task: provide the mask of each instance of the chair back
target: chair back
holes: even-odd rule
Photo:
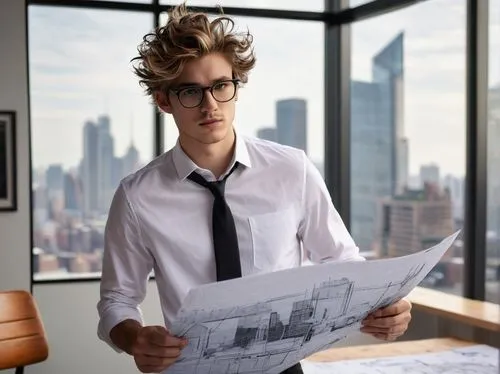
[[[25,291],[16,291],[6,291],[0,292],[0,370],[26,366],[46,360],[48,356],[48,345],[44,328],[38,308],[31,294]]]

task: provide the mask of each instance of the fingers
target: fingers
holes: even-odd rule
[[[181,352],[188,344],[187,339],[173,336],[169,333],[167,329],[161,326],[148,326],[142,328],[139,332],[132,348],[132,353],[137,366],[140,371],[144,373],[158,373],[163,371],[175,362],[181,356]]]
[[[393,304],[378,310],[372,314],[375,318],[376,317],[395,316],[411,310],[411,303],[404,299],[402,299]]]
[[[369,334],[379,339],[389,341],[393,341],[405,333],[411,319],[411,304],[405,300],[401,300],[387,307],[380,309],[363,320],[362,325],[361,332]]]
[[[397,315],[388,317],[369,317],[362,321],[364,326],[376,327],[383,328],[387,328],[398,325],[408,325],[411,319],[411,314],[408,312]]]
[[[154,358],[163,359],[177,358],[181,355],[182,349],[178,347],[165,347],[151,346],[146,349],[139,350],[134,353],[138,356],[143,356],[148,357],[152,359]]]
[[[382,329],[365,327],[361,329],[361,332],[374,336],[375,338],[387,341],[394,341],[405,333],[406,329],[401,327],[400,328]]]
[[[400,336],[406,332],[406,325],[396,325],[398,326],[394,326],[387,328],[383,328],[367,326],[361,328],[361,332],[369,334],[378,334],[396,336]]]
[[[161,331],[153,330],[151,334],[148,337],[149,342],[157,346],[162,347],[176,347],[183,348],[186,344],[186,339],[176,337],[169,334],[167,330]]]
[[[181,355],[181,348],[174,348],[156,347],[150,346],[146,353],[134,353],[134,359],[137,367],[141,372],[146,373],[158,373],[162,372],[167,368],[171,366]]]

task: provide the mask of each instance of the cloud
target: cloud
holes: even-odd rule
[[[130,12],[30,6],[29,16],[30,84],[31,111],[33,134],[33,159],[36,166],[62,161],[67,166],[75,166],[82,156],[82,126],[86,120],[91,120],[104,113],[110,114],[118,154],[123,154],[130,141],[130,129],[132,116],[135,120],[134,137],[142,156],[149,159],[153,153],[153,111],[132,73],[130,62],[143,35],[153,27],[152,17],[148,14]]]
[[[30,5],[29,17],[30,43],[30,70],[34,156],[35,165],[46,165],[51,162],[62,161],[74,165],[81,154],[81,130],[83,121],[109,111],[118,149],[122,153],[130,141],[130,121],[134,119],[134,134],[142,155],[152,154],[153,110],[131,71],[130,59],[136,54],[136,48],[143,35],[151,30],[153,24],[152,15],[134,12],[91,10]],[[402,30],[405,34],[405,124],[410,143],[410,160],[413,171],[430,158],[448,172],[462,174],[464,170],[465,141],[463,135],[465,128],[465,0],[429,0],[392,13],[356,23],[352,27],[352,79],[370,80],[372,58]],[[258,127],[275,125],[275,101],[281,98],[297,96],[306,98],[308,103],[308,129],[309,145],[314,159],[323,160],[324,107],[329,104],[324,102],[324,28],[323,23],[236,17],[237,29],[244,31],[248,27],[254,35],[258,63],[238,101],[237,124],[242,133],[254,134]],[[272,1],[229,0],[217,2],[224,6],[285,7],[292,9],[323,10],[323,0],[278,2]],[[177,133],[170,117],[166,116],[167,145],[174,145]],[[60,139],[71,139],[72,147],[59,149]],[[490,64],[494,76],[500,77],[500,72]],[[187,5],[199,5],[201,0],[192,0]],[[49,136],[49,131],[56,131],[58,137]],[[499,36],[492,43],[498,46]],[[449,151],[442,152],[444,143]],[[492,30],[498,30],[499,21]]]

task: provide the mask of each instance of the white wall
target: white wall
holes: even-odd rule
[[[85,374],[94,373],[119,374],[138,373],[132,358],[126,354],[118,354],[104,343],[98,339],[96,334],[98,319],[96,308],[99,295],[99,282],[85,282],[83,283],[51,284],[34,285],[34,294],[39,306],[47,333],[50,346],[49,360],[32,366],[26,369],[26,374]],[[150,281],[147,299],[142,307],[147,324],[162,324],[163,322],[155,283]]]
[[[25,5],[23,0],[1,0],[0,5],[0,50],[2,51],[0,59],[0,110],[13,110],[17,112],[16,122],[17,126],[16,136],[17,140],[17,172],[18,212],[0,212],[0,290],[17,289],[30,290],[30,244],[29,163],[28,101],[26,44],[25,15]],[[8,370],[9,374],[14,370]]]
[[[0,110],[15,110],[17,114],[17,154],[18,212],[0,212],[0,289],[20,289],[29,290],[30,284],[30,232],[29,175],[28,96],[26,45],[25,14],[25,7],[24,0],[1,0],[0,5],[0,48],[1,52],[0,63]]]

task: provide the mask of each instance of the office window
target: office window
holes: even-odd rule
[[[296,21],[242,17],[233,17],[239,30],[249,29],[254,37],[254,45],[257,58],[256,66],[250,74],[248,83],[241,88],[236,108],[235,127],[241,134],[263,138],[303,149],[323,174],[324,153],[324,24],[317,22]],[[165,148],[169,149],[175,144],[178,133],[172,116],[164,115],[165,137]],[[163,13],[160,24],[165,24],[167,18]],[[297,48],[289,48],[295,45]]]
[[[143,35],[153,27],[153,15],[141,13],[42,6],[29,6],[29,59],[32,153],[33,275],[35,280],[90,277],[99,276],[103,243],[103,231],[111,199],[120,179],[149,161],[153,155],[153,109],[133,75],[130,62]]]
[[[193,7],[200,6],[207,6],[212,7],[216,6],[229,7],[254,8],[270,9],[289,10],[307,11],[320,12],[324,11],[325,0],[309,0],[311,1],[295,0],[280,1],[272,0],[189,0],[186,5]],[[176,5],[182,1],[160,0],[160,4],[167,5]]]
[[[499,145],[500,141],[500,0],[490,0],[489,7],[490,16],[489,29],[489,65],[488,120],[488,153],[487,220],[487,225],[486,248],[487,252],[486,277],[485,291],[486,295],[486,300],[500,304],[500,149]]]
[[[352,30],[351,131],[351,224],[352,234],[367,258],[380,258],[406,255],[430,247],[463,226],[465,157],[465,92],[466,2],[462,0],[433,0],[354,24]],[[463,266],[463,241],[458,240],[420,285],[458,294],[462,292]]]

